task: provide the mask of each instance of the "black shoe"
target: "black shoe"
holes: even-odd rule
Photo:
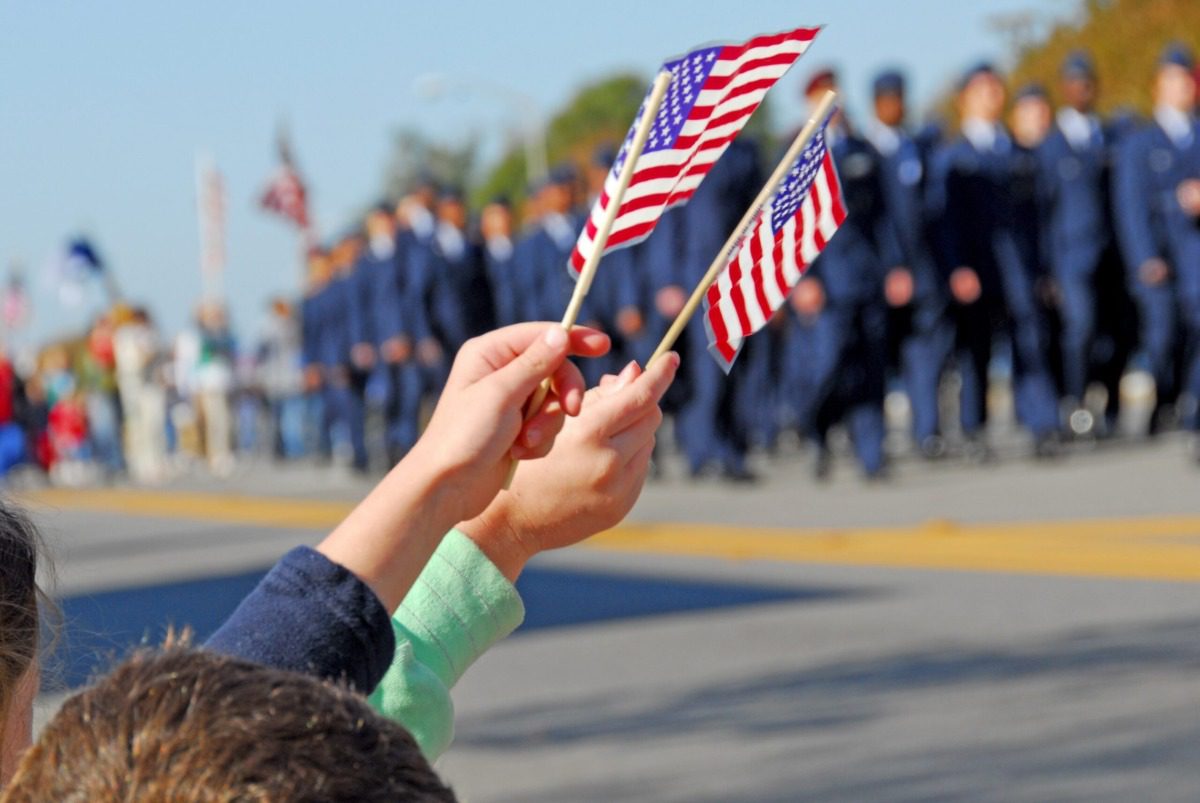
[[[871,485],[887,483],[891,478],[891,473],[885,464],[875,469],[864,471],[864,481]]]
[[[1034,458],[1040,460],[1054,460],[1062,455],[1062,445],[1059,436],[1055,433],[1048,433],[1036,436],[1034,447]]]
[[[963,448],[964,455],[967,461],[973,464],[982,465],[991,462],[993,458],[993,453],[983,437],[979,435],[968,435]]]
[[[1178,427],[1179,419],[1176,411],[1173,405],[1166,404],[1156,408],[1151,418],[1148,435],[1152,437],[1161,434],[1172,431]]]
[[[743,467],[725,467],[722,472],[722,478],[724,481],[736,484],[753,484],[758,482],[758,476],[747,468]]]

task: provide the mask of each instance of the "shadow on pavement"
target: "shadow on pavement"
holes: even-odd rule
[[[1168,799],[1193,799],[1200,782],[1200,704],[1167,709],[1151,700],[1144,714],[1091,708],[1121,694],[1123,680],[1146,682],[1146,672],[1194,679],[1200,671],[1200,619],[1179,619],[1149,625],[1085,630],[1007,650],[950,647],[841,662],[701,686],[673,695],[599,695],[566,703],[510,708],[458,721],[457,747],[516,754],[524,750],[593,746],[604,756],[612,750],[653,750],[676,738],[705,744],[701,753],[762,739],[768,755],[772,738],[788,733],[793,748],[734,775],[666,762],[640,779],[613,772],[638,800],[786,801],[1134,799],[1153,789]],[[926,707],[938,723],[893,741],[880,737],[882,723],[904,706]],[[521,800],[613,800],[613,787],[588,784],[559,787]],[[974,723],[992,711],[998,694],[1015,698],[1034,687],[1030,709],[1007,713],[1001,704],[996,729]],[[810,732],[813,756],[794,748]],[[829,756],[832,744],[846,745],[841,755]],[[1043,700],[1057,712],[1041,718]],[[1025,682],[1042,684],[1013,690],[1006,687]],[[893,736],[903,727],[889,722]]]
[[[64,628],[44,677],[44,692],[78,687],[112,666],[134,646],[159,644],[169,627],[191,627],[196,643],[203,642],[232,612],[237,605],[253,588],[266,572],[259,571],[71,596],[61,600]],[[713,582],[657,576],[578,571],[530,567],[517,582],[528,613],[520,632],[555,627],[566,627],[638,617],[673,614],[788,601],[803,603],[842,599],[862,592],[833,588],[796,588]]]

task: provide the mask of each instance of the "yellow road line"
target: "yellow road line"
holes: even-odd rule
[[[1200,516],[1163,517],[972,524],[933,520],[920,525],[879,528],[794,529],[676,523],[623,525],[588,541],[589,547],[627,552],[812,563],[1190,581],[1200,581]],[[30,504],[107,513],[285,528],[330,529],[352,508],[351,503],[305,499],[260,498],[228,494],[182,493],[115,489],[82,491],[51,489],[24,494]]]

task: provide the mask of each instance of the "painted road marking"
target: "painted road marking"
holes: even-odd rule
[[[1163,517],[972,524],[944,521],[883,528],[779,528],[679,523],[629,523],[587,541],[589,548],[627,552],[808,563],[1083,576],[1200,582],[1200,516]],[[220,522],[229,524],[292,529],[331,529],[349,512],[354,503],[305,499],[252,497],[229,494],[163,492],[126,489],[84,490],[48,489],[24,494],[20,497],[31,505],[125,515]]]

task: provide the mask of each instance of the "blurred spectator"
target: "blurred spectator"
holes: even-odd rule
[[[224,306],[214,301],[205,301],[199,306],[194,327],[181,334],[176,345],[176,380],[182,396],[189,399],[199,425],[204,455],[211,470],[218,475],[227,475],[233,468],[233,423],[230,406],[230,396],[233,388],[234,342]]]
[[[164,480],[166,469],[166,394],[158,379],[158,367],[161,361],[159,336],[145,308],[132,310],[129,321],[118,329],[114,336],[114,351],[117,385],[124,414],[126,456],[131,478],[141,482],[155,483]]]
[[[121,446],[121,412],[116,386],[114,340],[115,327],[113,317],[118,314],[125,316],[127,311],[115,310],[98,317],[89,333],[86,345],[79,357],[78,377],[82,401],[86,406],[87,427],[92,456],[107,477],[111,477],[122,471],[124,464]]]

